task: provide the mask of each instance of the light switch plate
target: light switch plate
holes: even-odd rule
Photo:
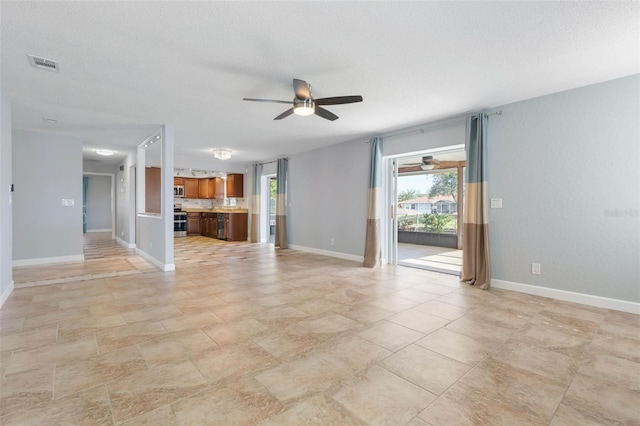
[[[74,206],[75,204],[75,200],[73,199],[62,199],[62,206]]]
[[[497,208],[501,209],[502,207],[502,198],[492,198],[491,201],[491,208]]]

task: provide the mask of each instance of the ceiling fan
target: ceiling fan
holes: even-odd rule
[[[362,96],[343,96],[314,99],[311,90],[311,85],[305,81],[297,79],[293,79],[293,87],[295,95],[294,99],[290,101],[267,99],[247,98],[243,98],[244,101],[264,102],[290,104],[293,107],[274,118],[274,120],[280,120],[287,117],[293,113],[300,115],[308,115],[315,114],[332,122],[340,117],[321,107],[324,105],[335,105],[353,103],[364,101]]]
[[[402,165],[405,167],[412,167],[419,166],[421,170],[431,170],[435,168],[440,164],[439,160],[435,159],[431,156],[423,156],[422,158],[422,162],[418,163],[409,163]]]

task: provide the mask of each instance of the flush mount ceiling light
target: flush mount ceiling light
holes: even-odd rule
[[[97,149],[95,150],[96,154],[103,156],[110,156],[114,155],[115,151],[110,150],[106,149]]]
[[[293,108],[293,112],[298,115],[303,116],[307,116],[315,113],[315,105],[313,99],[308,98],[295,104]]]
[[[227,149],[213,149],[213,154],[216,159],[225,160],[229,159],[231,156],[232,151]]]

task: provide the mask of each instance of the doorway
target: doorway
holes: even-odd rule
[[[387,259],[393,264],[455,275],[459,275],[462,263],[462,220],[466,158],[464,149],[453,147],[447,150],[427,151],[402,155],[387,159],[387,199],[391,208],[390,218],[386,226],[387,250]]]
[[[108,173],[101,173],[85,172],[83,175],[83,233],[90,233],[95,232],[106,233],[110,233],[112,239],[115,239],[115,175]]]
[[[267,242],[273,244],[275,240],[276,205],[276,174],[270,174],[261,176],[260,205],[260,238],[261,242]]]
[[[269,223],[268,230],[269,230],[268,239],[269,243],[273,244],[275,240],[276,209],[276,204],[277,194],[276,190],[277,186],[275,176],[270,176],[268,180],[269,184],[269,193],[268,210],[267,214]]]

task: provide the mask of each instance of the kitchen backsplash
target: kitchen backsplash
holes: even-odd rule
[[[178,198],[174,198],[174,203],[181,203],[183,208],[206,208],[204,209],[213,208],[225,207],[229,206],[244,209],[248,209],[247,199],[243,198],[227,198],[223,200],[217,199],[200,199]]]

